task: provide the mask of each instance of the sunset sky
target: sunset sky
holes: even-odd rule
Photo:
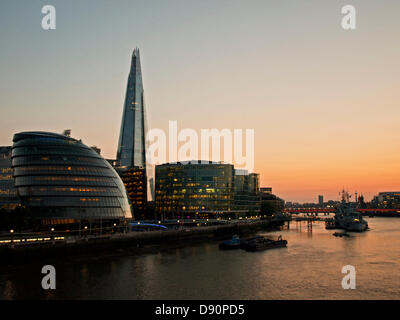
[[[276,194],[288,201],[315,202],[320,193],[327,199],[337,200],[341,187],[364,194],[369,201],[377,192],[400,190],[400,104],[400,1],[334,1],[307,0],[289,1],[184,0],[118,1],[87,0],[83,1],[6,1],[0,3],[0,145],[11,145],[13,134],[20,131],[38,130],[60,132],[67,128],[72,130],[72,136],[83,140],[84,144],[99,146],[105,158],[115,158],[131,54],[135,46],[140,47],[147,113],[150,127],[168,130],[168,120],[177,120],[179,129],[192,128],[200,132],[201,128],[255,129],[255,171],[261,173],[261,186],[271,186]],[[350,3],[357,9],[357,30],[346,31],[341,28],[341,7]],[[45,31],[41,28],[41,8],[48,3],[56,7],[57,30]]]

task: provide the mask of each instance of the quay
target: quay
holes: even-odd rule
[[[29,236],[22,234],[13,234],[11,239],[0,238],[0,256],[2,257],[0,265],[7,265],[32,261],[39,259],[60,258],[68,256],[89,256],[95,254],[108,253],[133,254],[166,248],[170,246],[185,245],[189,245],[196,242],[224,239],[235,234],[243,235],[266,229],[274,229],[282,227],[287,222],[288,224],[291,218],[266,218],[268,219],[224,221],[222,224],[207,226],[184,227],[162,230],[118,232],[114,233],[97,235],[65,236],[46,234],[38,234]]]

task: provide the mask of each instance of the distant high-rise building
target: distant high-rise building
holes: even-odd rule
[[[135,167],[133,166],[145,167],[146,163],[145,152],[145,140],[146,124],[144,102],[144,92],[143,88],[139,49],[135,48],[132,55],[131,67],[128,79],[123,113],[119,140],[117,154],[117,161],[119,166],[128,167]]]
[[[147,123],[144,99],[144,93],[141,67],[139,49],[135,48],[132,55],[131,66],[127,86],[122,119],[118,147],[116,161],[116,166],[120,175],[126,177],[130,175],[123,175],[125,170],[130,170],[133,168],[143,168],[145,174],[144,178],[146,182],[143,191],[145,195],[149,194],[151,201],[154,193],[152,189],[153,184],[152,177],[152,168],[146,165],[146,146],[145,139],[147,128]],[[136,196],[131,192],[130,197],[131,203]],[[150,192],[146,191],[150,188]],[[140,194],[140,199],[143,194]]]
[[[319,195],[318,198],[318,203],[321,207],[324,203],[323,195]]]

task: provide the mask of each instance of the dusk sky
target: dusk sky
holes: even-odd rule
[[[323,194],[326,200],[339,200],[338,191],[344,187],[365,195],[368,200],[379,191],[400,191],[400,104],[400,0],[323,1],[317,0],[279,1],[191,0],[111,1],[92,0],[78,1],[20,1],[2,0],[0,4],[0,145],[11,145],[13,133],[34,130],[60,132],[71,128],[73,137],[83,140],[85,144],[100,147],[105,158],[115,158],[131,55],[135,46],[140,48],[146,104],[149,127],[168,130],[168,120],[178,120],[178,129],[192,128],[199,132],[201,128],[255,129],[255,171],[261,174],[261,186],[271,186],[276,194],[287,201],[316,202],[318,194]],[[347,4],[355,6],[357,13],[357,30],[346,31],[341,26],[341,7]],[[48,3],[56,8],[57,30],[44,31],[41,27],[41,8]]]

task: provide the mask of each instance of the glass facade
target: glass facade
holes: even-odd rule
[[[128,169],[120,168],[116,168],[124,184],[136,219],[143,220],[147,218],[145,215],[146,214],[147,192],[146,183],[147,185],[146,176],[146,172],[145,168],[141,167],[132,167]]]
[[[12,151],[12,166],[15,186],[23,204],[31,209],[37,218],[46,219],[112,219],[131,218],[132,216],[125,188],[121,179],[112,166],[95,151],[78,140],[59,134],[43,132],[22,132],[14,135]]]
[[[211,163],[191,162],[187,164],[181,164],[180,162],[156,166],[155,173],[155,210],[157,215],[162,218],[192,218],[196,217],[201,218],[212,218],[217,215],[230,213],[233,209],[234,199],[233,174],[233,165],[218,163]]]
[[[17,193],[16,189],[14,187],[14,183],[12,171],[12,165],[11,161],[12,147],[10,146],[6,146],[4,147],[0,147],[0,209],[13,209],[17,207],[20,203]]]
[[[117,161],[119,166],[130,167],[136,166],[145,167],[146,163],[145,158],[145,122],[144,99],[144,95],[140,59],[139,50],[137,47],[133,52],[132,56],[131,67],[128,80],[121,127],[117,155]]]
[[[132,55],[131,67],[128,79],[125,99],[121,126],[117,152],[116,163],[116,167],[123,167],[127,169],[137,167],[145,168],[145,177],[146,181],[145,188],[146,200],[154,200],[154,187],[153,180],[154,167],[146,164],[146,149],[147,147],[145,137],[147,130],[147,122],[142,75],[139,49],[135,48]]]
[[[258,215],[260,212],[260,206],[259,179],[259,174],[253,173],[248,174],[247,171],[239,170],[235,170],[234,184],[235,188],[235,211],[240,215],[254,214]]]

